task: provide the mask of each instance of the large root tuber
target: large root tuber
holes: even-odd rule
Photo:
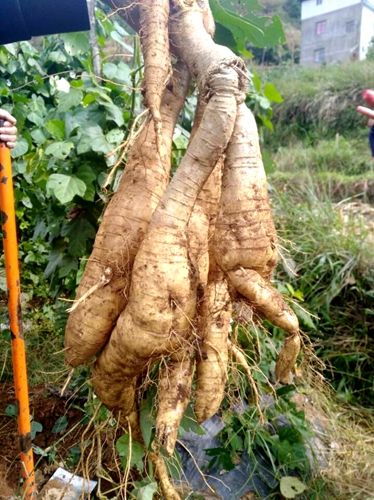
[[[291,308],[286,304],[282,296],[269,282],[277,262],[277,240],[268,195],[266,177],[261,157],[256,123],[254,117],[244,104],[240,104],[234,130],[228,149],[223,175],[223,182],[219,213],[217,219],[215,235],[215,257],[219,265],[239,293],[248,300],[253,308],[276,325],[286,331],[289,335],[277,361],[276,376],[281,382],[288,383],[290,375],[300,348],[300,340],[298,320]]]
[[[85,363],[101,349],[106,342],[118,317],[126,305],[131,271],[135,256],[145,234],[153,212],[165,190],[169,181],[170,163],[170,154],[161,159],[156,153],[156,138],[153,124],[151,120],[146,123],[136,139],[131,151],[118,189],[110,201],[97,234],[93,251],[88,262],[77,292],[77,307],[70,313],[65,334],[66,362],[73,367]],[[163,139],[165,149],[170,153],[173,132],[189,86],[189,72],[183,64],[177,64],[172,82],[164,92],[161,113],[163,121]],[[106,285],[102,277],[106,271],[109,275]]]
[[[113,374],[117,381],[122,380],[117,387],[119,401],[125,384],[131,386],[135,377],[159,357],[170,354],[181,348],[190,335],[196,310],[197,275],[188,254],[187,225],[193,209],[197,196],[226,147],[232,133],[237,108],[238,78],[236,70],[230,67],[221,67],[219,72],[214,72],[208,81],[211,97],[204,114],[201,125],[170,184],[155,211],[147,233],[141,245],[134,264],[128,305],[120,317],[108,343],[99,357],[94,367],[93,382],[98,395],[105,405],[107,389],[114,390]],[[130,411],[133,406],[133,399],[120,409],[125,412]]]

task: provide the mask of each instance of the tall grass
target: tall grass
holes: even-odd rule
[[[308,184],[295,186],[290,185],[282,191],[273,190],[272,195],[276,220],[280,237],[284,240],[282,244],[286,250],[283,268],[279,268],[278,280],[288,281],[304,300],[303,307],[314,315],[314,329],[307,321],[303,326],[307,331],[315,345],[316,353],[326,364],[326,374],[335,387],[341,400],[372,407],[374,399],[374,303],[374,256],[372,250],[374,238],[374,227],[362,214],[366,206],[360,203],[350,203],[351,213],[346,208],[347,204],[333,204],[329,198],[321,199],[314,188],[313,179],[309,178]],[[374,208],[371,215],[374,225]],[[294,270],[295,275],[290,274],[290,269]]]

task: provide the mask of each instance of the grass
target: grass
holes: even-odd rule
[[[268,82],[275,82],[278,91],[284,99],[283,103],[275,105],[273,122],[275,126],[275,133],[264,132],[267,148],[273,145],[273,149],[280,144],[285,145],[293,141],[295,136],[306,142],[324,137],[334,138],[336,134],[353,137],[364,137],[367,120],[356,111],[356,106],[363,103],[361,95],[363,89],[372,87],[372,75],[374,71],[374,63],[369,61],[358,61],[348,63],[325,66],[317,68],[303,68],[296,65],[266,70],[259,68],[259,74],[264,84]]]
[[[290,186],[281,192],[274,191],[272,195],[275,214],[280,236],[287,251],[284,256],[283,266],[279,266],[277,280],[290,284],[303,298],[302,306],[315,316],[312,325],[301,318],[301,322],[315,344],[316,353],[327,366],[325,374],[331,379],[340,399],[372,407],[374,395],[374,351],[373,347],[374,317],[373,297],[374,279],[374,260],[372,252],[373,233],[368,229],[368,223],[362,213],[367,207],[363,203],[335,204],[328,199],[321,200],[313,188],[312,178],[307,185]],[[374,209],[369,214],[374,220]]]
[[[59,385],[67,375],[68,370],[64,365],[64,357],[63,352],[64,344],[63,329],[65,316],[62,307],[46,304],[47,305],[36,307],[24,307],[23,314],[23,320],[28,372],[30,386],[35,386],[42,383],[54,384]],[[8,325],[8,314],[6,305],[3,301],[1,308],[0,356],[0,381],[12,383],[13,379],[12,369],[11,348],[10,331]]]

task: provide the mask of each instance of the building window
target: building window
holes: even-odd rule
[[[325,60],[325,50],[326,49],[322,48],[314,51],[314,61],[317,63],[323,63]]]
[[[320,21],[316,23],[316,33],[317,35],[321,35],[325,33],[326,31],[326,21],[324,20],[325,21]]]
[[[316,5],[321,5],[323,0],[316,0]]]
[[[353,20],[346,23],[346,31],[347,33],[351,33],[354,32],[355,28],[355,23]]]

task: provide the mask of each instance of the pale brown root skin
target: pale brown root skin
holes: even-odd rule
[[[199,310],[201,323],[199,331],[202,336],[202,342],[198,349],[197,360],[197,385],[195,395],[194,411],[198,422],[203,422],[215,414],[221,405],[225,392],[225,386],[227,378],[228,352],[227,342],[232,308],[226,280],[222,272],[217,268],[214,273],[210,272],[210,279],[206,288],[202,304]]]
[[[145,96],[144,100],[145,106],[149,108],[153,118],[156,136],[157,149],[161,157],[169,154],[168,150],[163,147],[162,140],[162,119],[160,111],[161,99],[171,67],[171,63],[169,49],[169,35],[168,31],[169,15],[169,0],[142,0],[139,5],[140,23],[140,29],[139,33],[143,52],[145,68],[144,73],[144,90]]]
[[[158,393],[158,410],[156,422],[156,436],[159,444],[169,456],[173,455],[179,427],[182,418],[190,399],[194,362],[193,349],[183,349],[173,354],[161,371],[160,375]]]
[[[149,453],[149,457],[153,464],[155,470],[155,474],[158,479],[161,490],[165,500],[182,500],[171,481],[163,458],[160,452],[158,450],[157,452]]]
[[[276,235],[267,190],[267,184],[260,151],[257,129],[254,117],[244,104],[240,104],[234,130],[227,152],[223,176],[222,192],[219,213],[217,218],[215,236],[215,257],[219,266],[225,271],[230,281],[237,291],[250,302],[251,306],[263,316],[288,333],[292,341],[287,339],[279,361],[277,373],[284,380],[288,380],[300,347],[298,318],[285,302],[283,297],[269,282],[277,262]]]
[[[156,142],[153,124],[149,121],[138,136],[131,150],[129,158],[118,189],[109,203],[95,240],[94,248],[77,291],[77,301],[88,292],[89,294],[69,316],[65,335],[66,363],[74,367],[85,363],[101,349],[106,342],[118,317],[126,305],[132,265],[141,242],[145,234],[153,212],[165,190],[169,181],[170,161],[169,156],[161,161],[160,156],[156,154]],[[163,135],[165,148],[170,152],[174,127],[185,99],[189,83],[189,73],[184,65],[177,65],[171,90],[165,90],[162,107],[162,114],[164,125]],[[112,269],[113,275],[108,285],[97,288],[93,293],[89,293],[100,281],[105,268]]]
[[[291,370],[295,365],[301,346],[301,341],[299,333],[294,334],[286,338],[284,345],[281,350],[278,357],[275,370],[276,379],[285,384],[291,383],[290,376]]]
[[[213,74],[210,83],[212,96],[207,106],[199,129],[166,191],[155,211],[148,231],[137,254],[134,265],[128,305],[120,317],[110,339],[95,364],[94,371],[95,388],[104,396],[105,391],[99,387],[103,380],[109,380],[113,374],[127,383],[144,370],[147,365],[161,356],[171,354],[184,345],[184,340],[190,337],[196,310],[196,296],[198,280],[197,272],[190,261],[188,253],[187,227],[197,196],[227,145],[231,136],[236,114],[236,99],[238,80],[236,71],[230,68],[222,68],[220,73]],[[117,389],[119,400],[123,389],[122,383]],[[128,410],[134,404],[129,400],[126,405]]]

